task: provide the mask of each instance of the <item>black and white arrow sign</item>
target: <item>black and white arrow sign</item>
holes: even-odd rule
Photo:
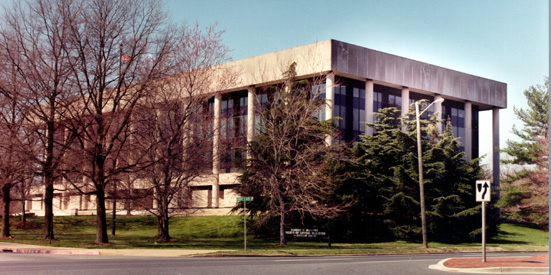
[[[476,201],[479,202],[490,202],[491,194],[491,187],[490,180],[477,180],[476,183],[476,189],[475,187],[476,195]]]

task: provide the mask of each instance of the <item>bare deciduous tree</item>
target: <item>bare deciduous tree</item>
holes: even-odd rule
[[[327,146],[326,141],[327,136],[335,137],[336,132],[329,121],[322,122],[316,117],[326,104],[325,99],[321,98],[317,86],[321,82],[319,77],[308,80],[297,80],[295,70],[296,62],[284,73],[285,83],[278,87],[272,87],[271,99],[264,110],[258,114],[260,124],[259,133],[248,146],[248,165],[245,172],[241,177],[242,184],[237,187],[239,193],[245,196],[255,196],[255,201],[251,206],[261,218],[259,222],[266,222],[275,217],[279,218],[280,245],[286,245],[285,226],[289,225],[287,218],[292,214],[298,215],[302,219],[306,216],[316,218],[328,218],[336,216],[341,209],[340,205],[331,205],[323,203],[328,195],[334,187],[324,171],[327,164],[326,158],[330,158],[333,150],[332,146]]]
[[[14,195],[11,201],[16,201],[20,203],[21,219],[19,220],[23,223],[27,223],[27,209],[30,209],[31,205],[27,205],[30,203],[32,204],[33,196],[40,188],[42,186],[42,182],[41,178],[37,177],[34,172],[36,167],[33,162],[26,162],[30,166],[25,167],[30,169],[24,173],[24,177],[22,181],[18,182],[14,187],[12,194]],[[31,143],[30,147],[34,146],[31,145],[36,143]],[[30,137],[33,138],[32,134]],[[36,145],[34,147],[36,150]]]
[[[212,138],[213,134],[212,119],[208,111],[207,101],[214,91],[219,90],[235,80],[235,74],[229,69],[218,65],[228,60],[227,55],[228,50],[221,42],[221,32],[216,31],[214,26],[202,30],[196,25],[183,31],[183,40],[171,56],[176,63],[175,76],[157,81],[157,85],[148,95],[140,106],[142,113],[136,113],[136,117],[141,121],[138,125],[141,129],[135,132],[138,137],[135,141],[140,145],[134,146],[143,150],[149,163],[146,168],[139,173],[152,188],[148,193],[153,195],[156,207],[147,209],[158,218],[158,240],[167,242],[170,238],[169,227],[169,218],[172,210],[191,203],[185,194],[189,191],[189,183],[211,172],[212,157],[207,152],[212,151]],[[224,75],[223,80],[218,76]]]
[[[15,106],[14,97],[11,93],[7,95],[4,91],[3,86],[0,94],[0,154],[2,157],[0,159],[0,189],[2,205],[2,225],[0,238],[11,238],[9,222],[11,195],[11,190],[18,182],[22,181],[23,175],[22,169],[24,166],[20,157],[20,152],[17,152],[18,144],[17,144],[20,121],[18,117],[17,107]],[[4,87],[5,82],[1,83]]]
[[[53,203],[54,183],[59,176],[56,172],[64,152],[73,136],[66,138],[55,138],[65,136],[65,127],[61,122],[65,116],[63,105],[73,96],[69,83],[69,57],[64,50],[64,44],[66,40],[67,23],[61,15],[64,5],[71,1],[40,0],[14,4],[4,10],[4,18],[0,37],[2,50],[6,57],[5,62],[11,64],[17,75],[17,83],[20,94],[17,102],[29,128],[34,129],[34,133],[38,139],[37,145],[41,147],[40,152],[34,155],[35,162],[39,164],[39,174],[43,177],[45,214],[44,239],[54,239],[53,224]]]
[[[25,120],[19,104],[21,96],[21,90],[19,84],[20,76],[15,69],[15,66],[6,60],[7,56],[3,54],[0,58],[1,65],[0,76],[0,179],[2,210],[2,228],[0,238],[11,238],[9,224],[10,208],[10,204],[14,199],[12,196],[16,189],[22,190],[26,184],[32,177],[33,173],[32,171],[33,163],[29,157],[31,155],[34,142],[33,137],[25,126]]]
[[[78,101],[66,106],[71,110],[71,116],[67,121],[71,124],[72,132],[79,133],[80,151],[84,162],[81,170],[85,176],[84,185],[74,186],[83,192],[95,195],[97,210],[97,226],[96,243],[108,243],[105,198],[110,185],[114,183],[117,175],[135,166],[137,163],[116,163],[128,150],[128,140],[131,135],[131,118],[136,105],[158,80],[173,72],[169,58],[178,42],[176,30],[167,24],[166,16],[162,9],[162,2],[156,1],[105,0],[79,1],[67,1],[61,15],[67,22],[69,29],[65,34],[64,50],[66,55],[70,56],[71,82],[78,96]]]
[[[196,28],[184,32],[168,24],[161,1],[101,0],[34,0],[5,9],[5,22],[1,29],[2,49],[20,79],[21,98],[18,102],[19,108],[39,139],[42,148],[39,154],[34,154],[44,180],[45,226],[44,239],[53,239],[53,201],[54,184],[67,182],[82,193],[95,196],[97,210],[97,243],[107,243],[105,203],[106,194],[122,172],[135,172],[137,168],[149,166],[143,162],[152,160],[138,156],[129,143],[136,127],[131,125],[135,107],[148,93],[161,91],[158,85],[167,85],[163,78],[180,72],[183,83],[176,92],[184,93],[185,84],[192,89],[191,95],[204,90],[208,84],[211,68],[226,59],[227,49],[220,44],[220,33],[211,28],[204,35]],[[168,112],[174,114],[188,116],[189,110],[170,112],[174,104],[164,106],[157,104],[153,113]],[[176,102],[191,109],[195,108],[195,99],[184,99],[186,94],[181,94]],[[156,111],[159,106],[170,108]]]

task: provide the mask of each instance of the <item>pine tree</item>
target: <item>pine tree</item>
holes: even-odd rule
[[[379,232],[384,235],[389,231],[395,239],[420,240],[421,234],[419,196],[417,144],[416,139],[416,124],[412,112],[396,119],[397,109],[382,109],[378,115],[377,123],[368,125],[375,129],[376,134],[372,136],[364,135],[355,148],[358,168],[358,176],[363,182],[355,190],[364,193],[355,195],[363,202],[352,207],[367,208],[355,212],[364,214],[364,220],[374,221],[376,217],[382,217],[388,230]],[[467,162],[460,148],[458,139],[454,137],[449,122],[444,133],[439,133],[436,126],[439,121],[433,115],[421,121],[424,173],[425,197],[430,240],[455,242],[472,240],[479,232],[480,207],[473,198],[475,181],[481,177],[481,169],[477,159]],[[494,223],[488,235],[496,232]],[[407,132],[402,131],[402,125],[407,125]]]
[[[502,195],[497,205],[501,207],[503,216],[525,222],[533,223],[542,228],[549,228],[549,213],[548,209],[549,195],[549,105],[548,77],[543,85],[530,86],[524,93],[529,109],[514,109],[516,115],[523,123],[523,129],[513,128],[513,133],[519,137],[520,141],[507,140],[507,147],[501,151],[512,157],[503,162],[523,165],[521,169],[508,174],[502,181],[501,191]]]
[[[358,221],[362,221],[353,230],[371,232],[369,237],[375,239],[384,239],[393,234],[389,228],[399,231],[402,225],[396,222],[405,222],[409,225],[416,214],[409,211],[401,212],[393,212],[393,208],[407,209],[412,210],[418,208],[416,205],[417,201],[412,197],[419,193],[409,192],[416,190],[410,186],[405,186],[400,183],[395,176],[397,167],[401,165],[403,157],[410,156],[412,152],[405,153],[402,149],[406,146],[402,143],[408,140],[401,130],[401,121],[397,118],[398,110],[394,108],[381,109],[374,124],[366,124],[375,130],[376,135],[362,135],[360,140],[353,149],[356,159],[355,163],[357,172],[353,183],[349,181],[349,185],[345,191],[351,192],[354,199],[353,203],[347,212],[349,216],[346,224],[353,224]],[[413,204],[413,207],[398,207],[399,203],[406,203]],[[402,216],[387,219],[394,214]],[[393,223],[390,227],[384,222]],[[366,234],[362,232],[356,235]],[[402,189],[401,193],[398,189]]]
[[[429,230],[433,240],[452,242],[471,240],[477,235],[480,228],[480,204],[473,199],[474,189],[474,182],[482,177],[482,170],[478,164],[479,158],[469,162],[465,161],[465,154],[460,149],[459,140],[453,136],[451,125],[448,121],[444,134],[440,135],[439,140],[428,149],[424,155],[425,167],[425,194],[429,201],[430,206],[427,212]],[[495,225],[491,224],[491,231],[495,233]]]
[[[398,110],[394,108],[385,108],[378,113],[376,123],[366,125],[375,129],[376,134],[372,136],[368,135],[362,135],[355,148],[355,155],[357,156],[358,176],[361,180],[356,196],[361,203],[352,206],[359,208],[355,211],[364,215],[363,219],[375,223],[375,228],[379,228],[382,222],[386,229],[378,233],[384,235],[390,233],[394,238],[411,240],[416,239],[420,236],[420,226],[418,222],[419,210],[419,194],[416,170],[417,164],[415,141],[410,135],[402,131],[402,119],[398,117]]]
[[[520,138],[520,141],[508,140],[506,143],[506,148],[501,150],[513,158],[503,162],[517,164],[537,164],[541,156],[549,154],[545,150],[545,143],[542,143],[542,140],[548,140],[549,126],[549,90],[548,92],[549,79],[546,77],[544,85],[539,85],[531,86],[523,92],[527,101],[528,109],[525,109],[513,107],[514,112],[518,119],[522,121],[523,127],[522,129],[513,128],[513,133]]]

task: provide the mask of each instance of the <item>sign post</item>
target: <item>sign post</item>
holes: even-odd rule
[[[481,207],[482,217],[482,262],[486,262],[486,202],[490,202],[491,194],[491,187],[490,180],[477,180],[475,185],[476,197],[476,201],[482,203]]]
[[[245,251],[247,247],[246,234],[246,202],[249,201],[253,201],[253,197],[237,197],[237,202],[242,201],[244,206],[244,212],[243,210],[244,216],[244,249]]]

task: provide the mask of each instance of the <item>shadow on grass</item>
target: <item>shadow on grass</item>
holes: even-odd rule
[[[542,233],[546,235],[549,233],[545,232],[541,232],[541,230],[533,225],[529,224],[515,223],[505,223],[501,225],[498,231],[498,235],[487,241],[491,244],[516,245],[540,245],[541,240],[537,239]],[[547,241],[544,242],[547,244]]]
[[[157,233],[156,219],[152,217],[117,217],[117,231],[115,236],[110,235],[111,224],[109,218],[108,231],[110,244],[103,246],[93,245],[96,234],[95,216],[79,216],[77,217],[56,217],[54,230],[57,241],[39,241],[42,237],[43,218],[33,218],[29,220],[39,225],[32,228],[18,228],[14,226],[12,232],[13,240],[3,240],[1,241],[60,247],[68,247],[118,249],[196,249],[233,250],[239,252],[243,250],[243,234],[241,221],[240,217],[197,217],[173,218],[170,227],[170,232],[174,240],[167,242],[156,242],[155,234]],[[262,250],[272,254],[304,254],[304,251],[310,250],[314,253],[365,253],[423,251],[419,242],[394,241],[363,243],[347,243],[333,242],[330,249],[326,241],[298,241],[288,240],[288,246],[280,246],[277,238],[256,238],[251,235],[247,235],[247,248],[251,250]],[[495,246],[504,245],[514,246],[547,244],[548,239],[541,241],[543,237],[531,227],[527,225],[514,224],[500,228],[497,236],[488,239],[488,243]],[[436,249],[461,249],[472,246],[475,242],[456,244],[434,243],[430,246]]]
[[[518,245],[527,245],[528,243],[529,242],[519,241],[514,241],[497,238],[495,238],[487,241],[488,244],[501,244]]]
[[[528,244],[528,242],[522,241],[517,237],[522,235],[521,234],[510,232],[509,232],[502,230],[498,230],[498,235],[494,237],[487,240],[487,243],[492,244],[515,244],[519,245]],[[509,240],[511,239],[516,239],[514,240]]]

